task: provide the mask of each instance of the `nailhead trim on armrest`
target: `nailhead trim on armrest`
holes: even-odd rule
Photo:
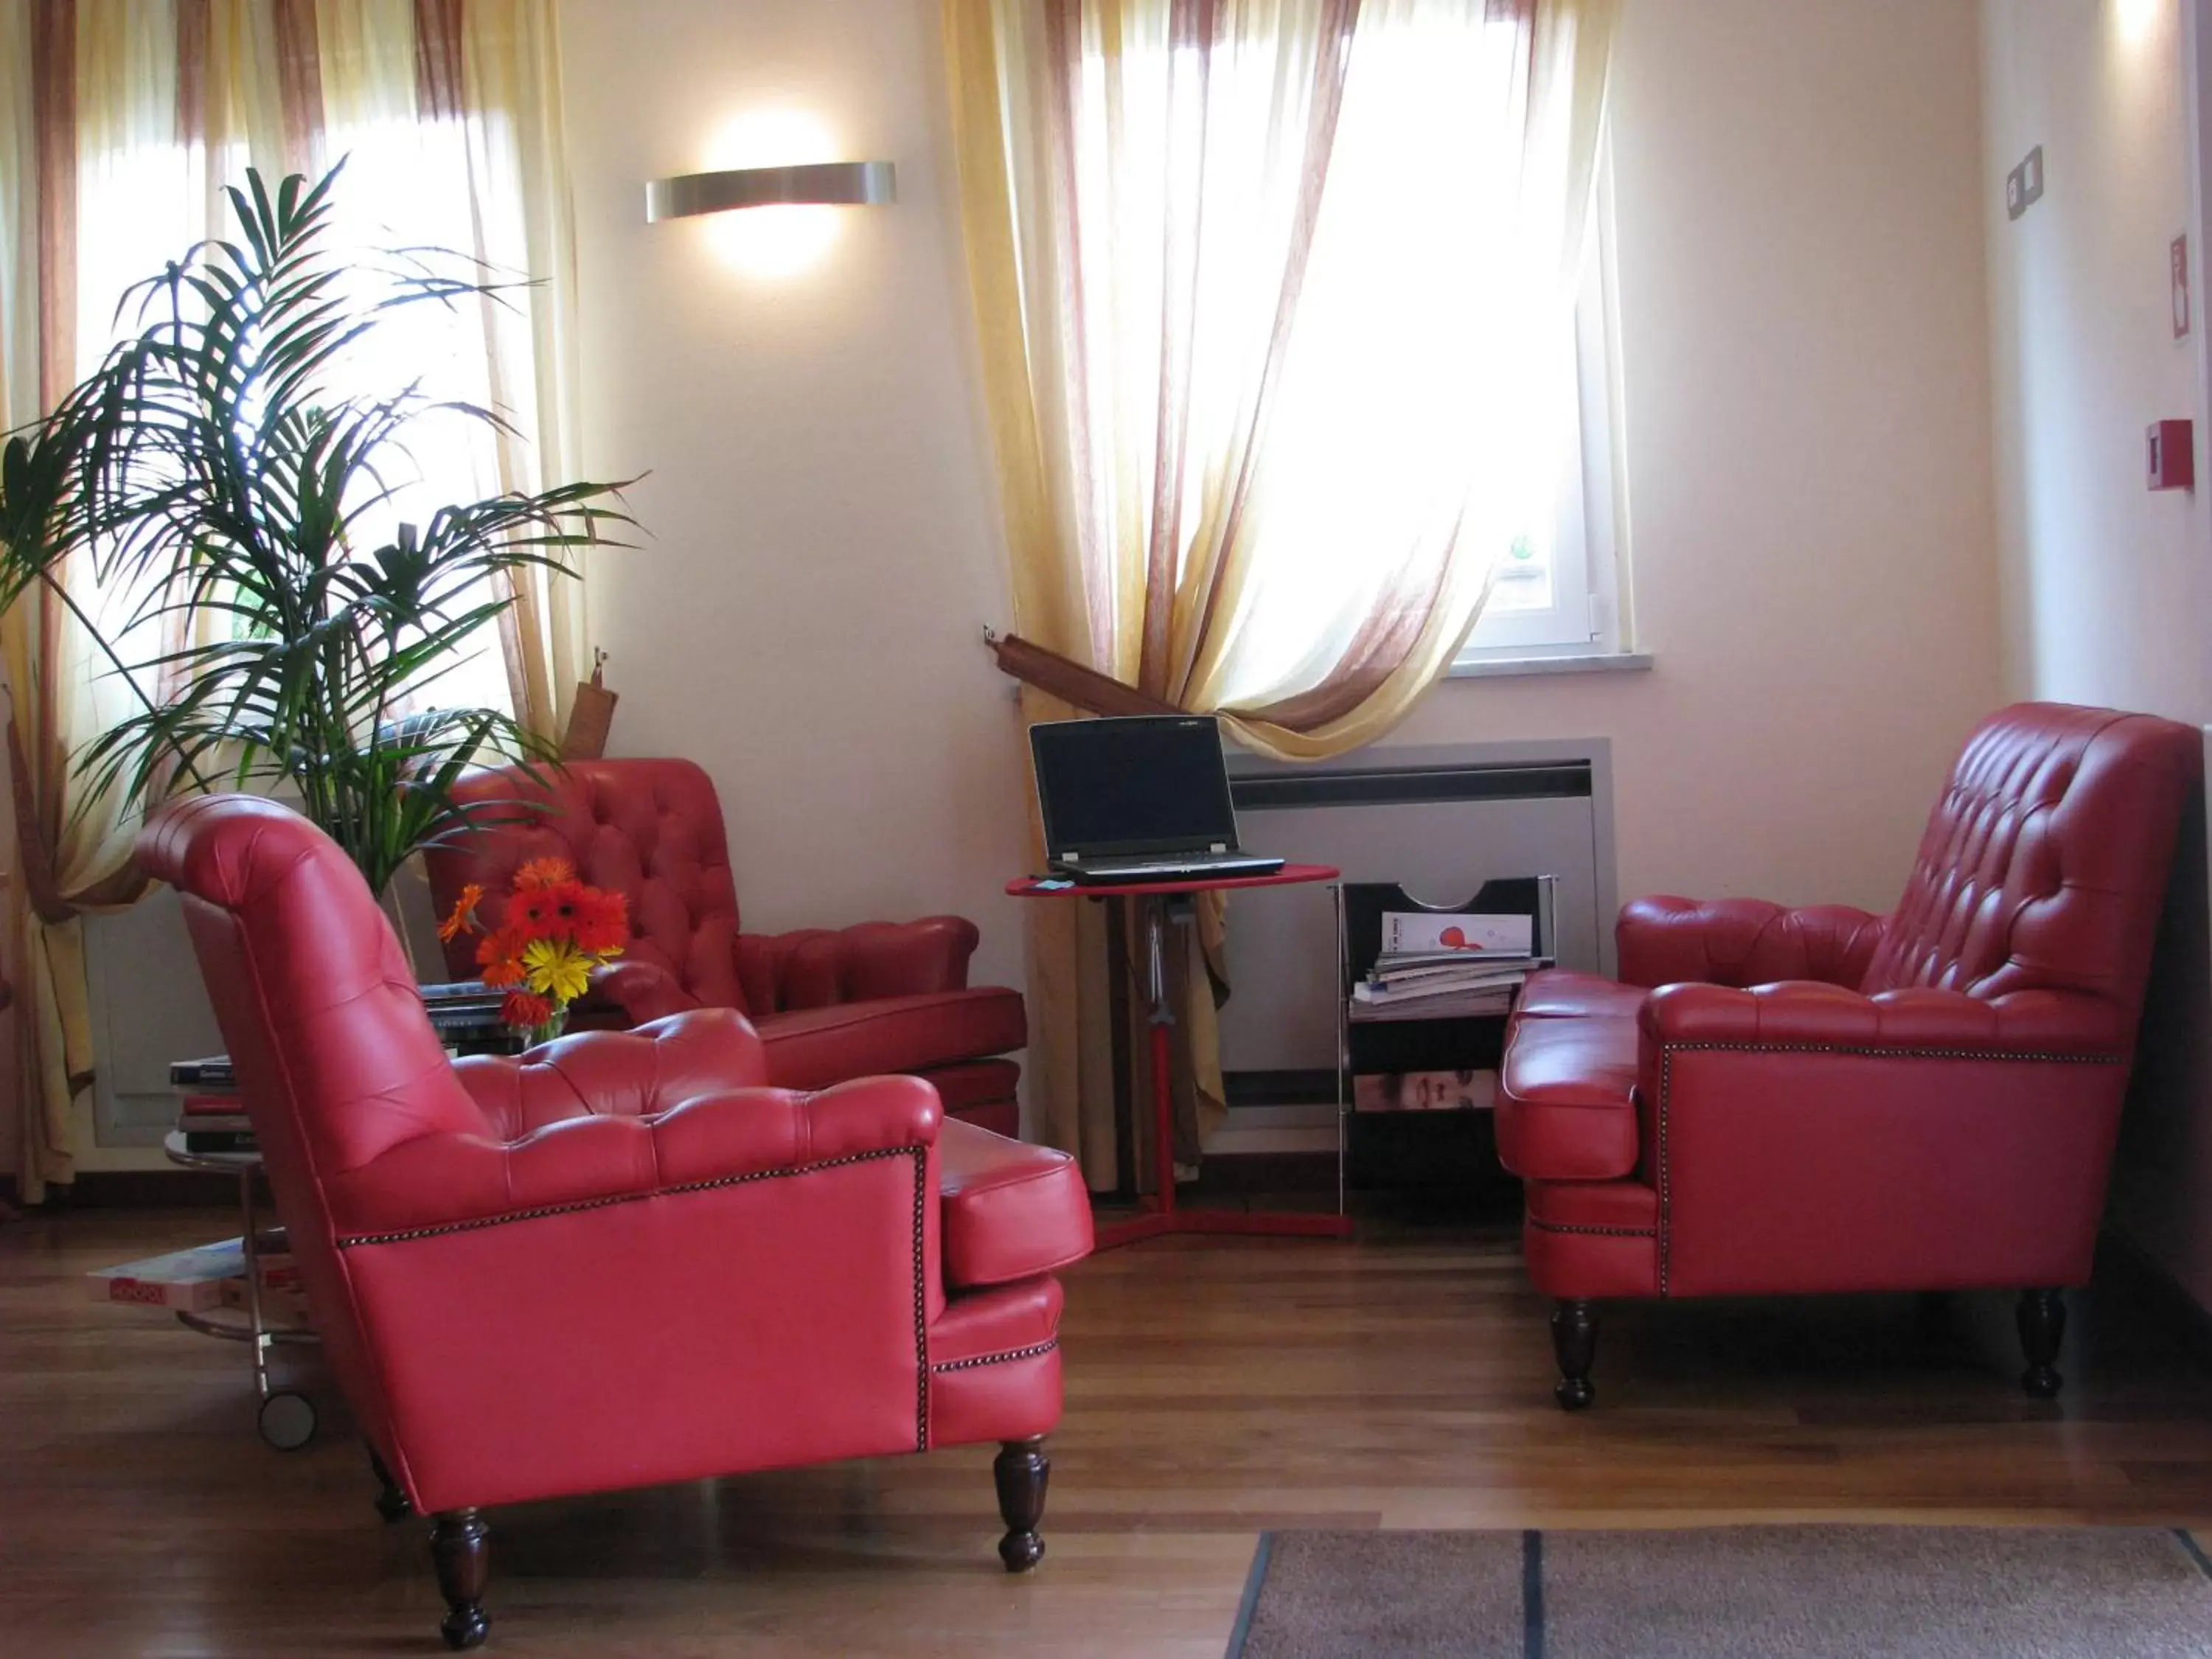
[[[580,1212],[655,1198],[684,1194],[805,1174],[887,1158],[911,1156],[927,1149],[912,1147],[892,1147],[823,1161],[661,1188],[513,1212],[495,1216],[378,1234],[342,1236],[334,1242],[338,1249],[379,1245],[489,1228],[562,1214]],[[918,1210],[915,1233],[917,1268],[921,1251],[921,1228]]]
[[[1057,1337],[1023,1348],[937,1364],[931,1368],[936,1373],[950,1373],[1001,1363],[1006,1363],[1039,1356],[1054,1351],[1059,1346]]]
[[[1648,1238],[1656,1237],[1657,1228],[1630,1228],[1591,1224],[1550,1223],[1531,1216],[1527,1218],[1526,1225],[1539,1231],[1563,1234],[1585,1235],[1613,1237]]]

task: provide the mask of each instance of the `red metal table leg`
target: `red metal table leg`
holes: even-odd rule
[[[1352,1232],[1350,1218],[1343,1214],[1267,1214],[1238,1211],[1178,1210],[1176,1197],[1172,1046],[1170,1029],[1175,1021],[1166,973],[1166,937],[1170,925],[1168,899],[1157,895],[1146,896],[1145,927],[1153,1103],[1155,1194],[1148,1201],[1146,1214],[1101,1224],[1096,1230],[1094,1249],[1101,1251],[1173,1233],[1348,1238]]]

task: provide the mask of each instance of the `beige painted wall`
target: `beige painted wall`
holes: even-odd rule
[[[2204,228],[2192,210],[2184,0],[1983,0],[1987,150],[1984,172],[1990,283],[2005,677],[2014,693],[2140,708],[2199,724],[2212,719],[2212,538],[2205,513],[2212,491],[2150,493],[2144,483],[2144,427],[2158,417],[2203,417],[2197,362],[2206,323],[2202,280],[2195,283],[2197,334],[2185,343],[2172,338],[2167,248],[2187,227],[2201,274]],[[2201,817],[2188,830],[2149,998],[2114,1182],[2113,1218],[2209,1307],[2212,1298],[2212,982]],[[2004,173],[2034,143],[2045,149],[2047,192],[2018,222],[2007,221],[2000,193]]]
[[[596,622],[623,696],[616,750],[693,755],[726,794],[749,920],[767,927],[955,908],[984,923],[986,974],[1018,973],[1018,921],[998,886],[1019,864],[1026,790],[1012,708],[976,639],[1006,615],[994,488],[981,429],[953,203],[934,0],[569,1],[563,12],[581,240],[589,461],[599,471],[653,468],[635,498],[657,540],[606,569]],[[1616,739],[1622,887],[1889,902],[1953,745],[1996,694],[1974,18],[1971,0],[1632,0],[1618,65],[1618,246],[1639,634],[1660,664],[1652,674],[1445,684],[1396,736],[1400,742],[1603,734]],[[860,214],[815,275],[778,284],[717,267],[696,223],[646,227],[637,207],[643,179],[700,165],[716,125],[757,104],[812,108],[853,155],[897,161],[898,206]]]

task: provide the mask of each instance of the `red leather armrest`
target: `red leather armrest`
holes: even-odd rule
[[[742,1085],[700,1094],[653,1116],[603,1112],[555,1122],[512,1140],[435,1132],[404,1142],[327,1184],[331,1214],[342,1238],[469,1227],[734,1183],[752,1176],[927,1149],[935,1142],[942,1112],[933,1087],[918,1079],[883,1077],[857,1080],[815,1094]],[[632,1040],[629,1034],[593,1034],[571,1041],[580,1045]]]
[[[686,990],[669,970],[657,963],[635,958],[621,958],[593,972],[592,989],[595,996],[618,1006],[632,1024],[640,1024],[701,1006],[700,1000]]]
[[[1682,983],[1663,985],[1644,1000],[1638,1014],[1644,1054],[1662,1047],[1825,1048],[1854,1050],[2111,1058],[2124,1053],[2126,1035],[2119,1011],[2100,999],[2076,993],[2027,990],[1986,1000],[1949,990],[1908,988],[1869,997],[1838,986],[1808,981],[1784,981],[1745,989]]]
[[[1094,1238],[1089,1196],[1074,1159],[1060,1152],[1012,1140],[956,1120],[941,1126],[938,1183],[942,1204],[945,1275],[950,1286],[969,1287],[1010,1283],[1071,1265],[1091,1253]]]
[[[1879,944],[1887,919],[1846,906],[1782,907],[1765,901],[1743,898],[1703,901],[1656,895],[1625,906],[1615,927],[1621,980],[1644,988],[1690,982],[1738,987],[1806,980],[1855,987],[1861,982]]]
[[[933,916],[907,923],[869,922],[836,931],[809,930],[781,935],[740,935],[738,944],[739,973],[749,1002],[760,1010],[793,1010],[884,998],[927,994],[965,988],[969,963],[981,937],[974,923],[956,916]]]

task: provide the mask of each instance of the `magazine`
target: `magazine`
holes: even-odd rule
[[[1382,957],[1387,958],[1449,953],[1530,959],[1534,945],[1534,921],[1529,915],[1415,912],[1385,912],[1382,918]]]

